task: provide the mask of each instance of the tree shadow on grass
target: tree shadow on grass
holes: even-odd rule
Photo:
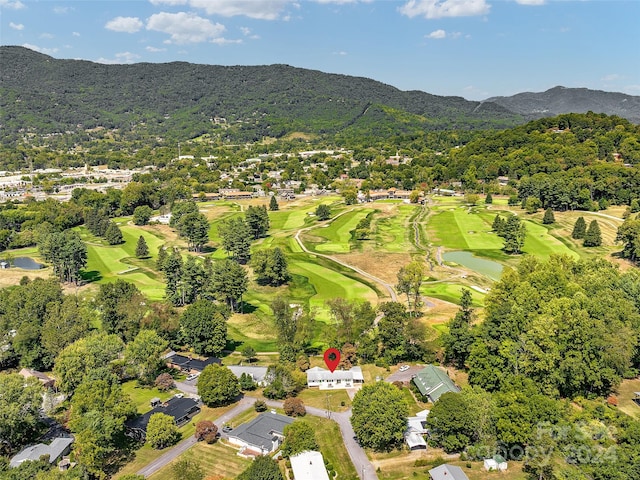
[[[89,283],[98,281],[102,279],[102,276],[100,272],[95,270],[93,271],[85,271],[81,272],[81,276],[82,280],[86,283]]]
[[[258,310],[258,307],[252,304],[244,301],[241,309],[239,309],[239,313],[246,314],[251,314]]]

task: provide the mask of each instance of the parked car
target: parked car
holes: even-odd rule
[[[232,427],[228,425],[224,425],[222,428],[222,430],[224,433],[228,433],[234,429]]]
[[[194,374],[189,374],[186,378],[187,381],[190,381],[195,379],[199,376],[198,375],[197,373],[192,373]]]
[[[399,369],[400,372],[404,372],[408,370],[411,367],[408,365],[402,365]]]

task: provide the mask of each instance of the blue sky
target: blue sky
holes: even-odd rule
[[[222,65],[253,65],[284,64],[327,72],[372,78],[404,90],[420,90],[439,95],[455,95],[475,100],[527,91],[542,91],[557,85],[607,90],[640,95],[640,0],[567,1],[553,0],[161,0],[112,1],[0,0],[0,45],[22,45],[57,58],[82,59],[105,63],[165,62],[176,61]]]

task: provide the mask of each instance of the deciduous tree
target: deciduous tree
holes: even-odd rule
[[[150,418],[147,426],[146,435],[146,442],[155,449],[162,449],[175,444],[180,439],[181,435],[172,416],[161,413],[154,413]]]
[[[210,407],[215,407],[225,405],[232,403],[241,392],[238,378],[228,368],[215,364],[206,366],[200,375],[198,381],[198,394],[206,405]]]
[[[255,458],[248,468],[237,477],[237,480],[284,480],[277,462],[270,457],[262,455]]]
[[[315,436],[315,431],[312,425],[305,421],[301,420],[297,420],[290,424],[284,427],[284,432],[285,440],[282,446],[282,452],[284,457],[290,457],[306,451],[318,450],[318,445]]]
[[[192,348],[196,353],[206,355],[219,355],[226,345],[227,337],[227,326],[226,322],[229,317],[229,311],[223,306],[205,299],[201,299],[188,306],[180,318],[180,336],[182,340]]]
[[[39,419],[39,412],[42,401],[43,387],[35,377],[25,378],[18,374],[0,373],[0,412],[0,437],[10,450],[15,450],[19,446],[28,442],[36,432]]]
[[[404,438],[408,413],[408,407],[402,391],[388,382],[377,382],[371,385],[364,385],[362,389],[357,392],[353,400],[351,424],[360,444],[376,450],[386,450],[401,444]]]

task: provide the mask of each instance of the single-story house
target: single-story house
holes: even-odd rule
[[[227,367],[232,371],[237,378],[241,377],[243,373],[250,375],[254,382],[261,386],[266,386],[265,378],[267,371],[267,367],[255,366],[244,366],[232,365]]]
[[[36,461],[45,456],[49,456],[49,464],[56,464],[62,457],[70,452],[71,446],[74,441],[72,437],[57,437],[48,445],[42,443],[24,448],[12,458],[9,463],[10,467],[19,467],[22,462],[29,461]]]
[[[171,351],[163,356],[167,362],[167,365],[172,368],[176,368],[189,373],[200,373],[207,366],[213,364],[221,364],[220,359],[214,357],[203,359],[194,358],[191,356],[180,355],[173,351]]]
[[[332,372],[328,370],[318,367],[311,368],[306,371],[308,387],[319,387],[320,390],[331,389],[351,388],[360,385],[364,383],[364,379],[361,367],[355,366],[348,370],[336,370]]]
[[[131,430],[138,431],[142,436],[146,435],[146,429],[152,415],[160,412],[173,417],[177,426],[181,426],[185,424],[201,411],[200,403],[194,399],[185,397],[173,397],[165,402],[158,404],[150,411],[128,422],[127,425]]]
[[[276,451],[280,446],[284,438],[284,428],[295,421],[292,418],[271,412],[260,415],[249,422],[243,424],[229,432],[229,442],[234,445],[256,451],[262,454],[268,454]]]
[[[459,392],[458,388],[444,370],[434,365],[427,365],[425,368],[418,372],[413,381],[416,386],[422,395],[434,403],[439,399],[441,395],[447,392]]]
[[[38,379],[42,384],[46,388],[53,388],[55,381],[54,379],[41,372],[34,370],[26,368],[22,368],[18,373],[25,378],[34,377]]]
[[[306,451],[290,457],[291,467],[293,471],[294,480],[330,480],[325,466],[322,454],[317,451]]]
[[[430,480],[469,480],[466,475],[460,467],[446,464],[444,464],[429,470]]]
[[[405,441],[411,450],[426,449],[427,445],[424,436],[427,432],[426,425],[426,419],[429,413],[429,410],[425,410],[418,412],[415,416],[407,418],[407,428],[404,435]]]
[[[489,458],[484,460],[484,469],[488,471],[506,471],[508,467],[507,461],[503,457],[499,455],[495,455],[493,458]]]

